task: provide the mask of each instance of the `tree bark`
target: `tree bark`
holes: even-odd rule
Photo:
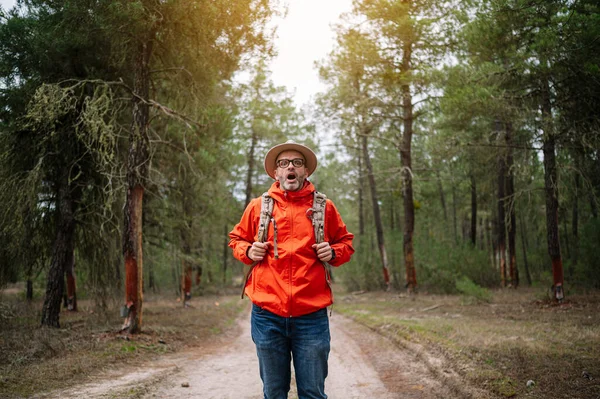
[[[573,200],[572,219],[572,233],[574,242],[573,245],[573,253],[571,265],[569,269],[569,277],[573,276],[575,268],[576,268],[578,263],[579,247],[579,237],[578,233],[579,217],[579,212],[578,199],[580,191],[580,171],[579,167],[576,167],[575,182],[575,192]]]
[[[470,235],[471,243],[474,247],[476,246],[477,230],[477,198],[476,183],[474,175],[471,172],[470,176],[471,196],[471,214],[470,231]]]
[[[401,147],[400,151],[401,157],[402,170],[401,175],[403,184],[404,212],[404,240],[403,246],[406,275],[406,287],[409,292],[415,291],[417,285],[416,272],[414,258],[413,238],[414,228],[414,216],[415,218],[412,179],[412,168],[411,149],[413,130],[413,105],[409,82],[406,81],[401,85],[402,97],[403,131]],[[408,76],[412,70],[411,62],[412,60],[412,44],[411,39],[405,39],[402,46],[402,62],[401,71]]]
[[[358,160],[358,164],[359,174],[358,181],[359,179],[358,192],[359,218],[359,236],[363,237],[365,232],[364,213],[364,182],[362,160],[363,156],[359,153]]]
[[[182,303],[184,307],[188,307],[188,302],[191,298],[192,278],[192,267],[189,261],[182,259]]]
[[[149,64],[152,51],[152,40],[145,40],[140,44],[136,55],[134,77],[133,120],[129,141],[129,146],[127,172],[127,192],[124,213],[123,251],[125,264],[125,299],[127,310],[127,316],[123,325],[122,330],[132,333],[137,333],[141,331],[142,321],[143,290],[143,261],[142,238],[142,212],[144,187],[148,177],[150,160],[148,131],[149,117],[149,106],[147,102],[149,95],[150,75]]]
[[[519,275],[516,260],[516,217],[514,205],[512,202],[509,211],[509,215],[508,238],[508,250],[509,270],[510,284],[513,288],[517,288],[519,284]],[[511,196],[515,194],[511,192]]]
[[[528,286],[531,287],[532,283],[532,280],[529,268],[527,256],[527,243],[526,238],[523,218],[521,216],[520,219],[520,225],[521,237],[523,256],[523,262]]]
[[[500,275],[501,281],[501,287],[506,287],[507,282],[506,263],[506,241],[505,198],[506,194],[505,190],[506,176],[506,160],[504,152],[499,154],[498,161],[498,173],[497,180],[498,184],[497,197],[497,207],[498,211],[497,220],[498,220],[497,227],[497,248],[499,256]],[[496,131],[499,136],[502,135],[501,122],[496,120]]]
[[[192,277],[192,271],[193,267],[191,259],[192,255],[192,246],[193,212],[192,203],[193,199],[189,195],[192,191],[192,186],[185,176],[182,182],[183,185],[181,201],[182,213],[182,221],[180,227],[180,234],[183,257],[182,262],[182,302],[184,307],[187,307],[187,302],[191,299]]]
[[[485,225],[484,218],[480,216],[479,221],[479,233],[478,246],[480,250],[485,250],[486,248],[485,234],[485,230],[486,226]]]
[[[31,302],[33,299],[33,283],[31,279],[27,279],[26,286],[26,298],[28,302]]]
[[[566,216],[567,210],[563,208],[562,213],[559,207],[559,219],[561,218],[563,222],[563,232],[565,248],[566,255],[566,259],[571,259],[571,246],[570,244]]]
[[[436,172],[436,174],[438,185],[438,189],[440,197],[441,204],[443,212],[444,220],[447,224],[448,220],[447,209],[444,191],[442,181],[439,172]]]
[[[458,244],[457,220],[457,213],[456,192],[456,187],[453,181],[452,188],[452,203],[453,225],[453,232],[455,243],[456,244]]]
[[[519,279],[516,261],[516,217],[514,189],[514,181],[513,164],[514,160],[512,152],[513,152],[512,126],[509,122],[505,128],[505,140],[507,149],[506,164],[506,195],[507,201],[504,203],[508,210],[508,227],[507,231],[508,239],[508,259],[509,263],[508,267],[510,280],[510,284],[513,288],[517,288],[519,284]]]
[[[384,281],[386,287],[389,291],[390,285],[390,278],[387,255],[385,247],[383,228],[377,193],[375,180],[372,166],[368,152],[367,134],[362,134],[362,142],[363,156],[367,170],[368,179],[370,188],[376,231],[378,246],[381,258]]]
[[[66,265],[67,295],[67,309],[70,311],[78,311],[77,303],[76,288],[76,280],[74,266],[75,268],[74,256],[74,252],[70,252]]]
[[[558,211],[559,207],[558,196],[558,190],[556,158],[556,138],[553,131],[552,112],[550,98],[550,92],[548,80],[542,83],[542,114],[544,134],[543,137],[544,174],[546,210],[547,241],[548,251],[552,265],[554,300],[561,302],[564,298],[564,291],[563,286],[564,282],[563,265],[560,247]]]
[[[74,247],[75,219],[74,217],[75,207],[71,194],[67,176],[65,175],[58,190],[57,202],[58,212],[58,227],[56,236],[54,241],[52,257],[47,279],[46,295],[42,310],[41,325],[46,326],[60,328],[59,315],[64,289],[64,277],[67,266],[71,259]]]

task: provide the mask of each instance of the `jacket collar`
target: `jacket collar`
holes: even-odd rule
[[[304,186],[300,190],[296,191],[286,191],[281,188],[279,181],[275,181],[272,185],[268,191],[269,195],[276,201],[281,202],[300,199],[306,197],[312,197],[315,190],[314,185],[309,181],[305,179]]]

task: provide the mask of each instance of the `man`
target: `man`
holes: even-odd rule
[[[317,158],[313,151],[305,146],[289,141],[269,149],[264,161],[265,172],[275,180],[268,192],[273,201],[273,220],[269,225],[267,242],[256,242],[262,198],[253,199],[244,212],[240,221],[229,235],[231,239],[229,243],[235,257],[247,265],[256,263],[245,285],[245,293],[252,301],[251,329],[253,341],[256,345],[260,371],[265,399],[287,398],[290,387],[291,363],[293,357],[298,394],[300,399],[317,398],[327,398],[324,392],[324,384],[328,371],[327,363],[330,347],[329,321],[326,309],[333,301],[324,262],[336,267],[348,261],[354,251],[352,244],[353,234],[349,233],[336,208],[330,200],[326,200],[324,241],[316,245],[309,209],[313,207],[315,187],[307,179],[317,168]]]

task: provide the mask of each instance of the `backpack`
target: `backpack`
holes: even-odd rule
[[[272,216],[274,201],[269,195],[267,191],[261,195],[261,210],[256,241],[263,242],[267,241],[269,223],[273,223],[274,227],[274,255],[277,260],[279,256],[276,243],[277,241],[277,226],[275,220]],[[307,210],[307,215],[312,221],[316,244],[324,242],[324,232],[325,210],[326,202],[327,198],[325,194],[314,191],[313,202],[312,207]],[[242,287],[241,298],[243,299],[246,285],[252,271],[258,262],[254,262],[250,265],[245,265],[244,270],[244,277]],[[326,273],[326,281],[331,290],[331,267],[327,262],[322,262]]]

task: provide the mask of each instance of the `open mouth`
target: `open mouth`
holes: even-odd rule
[[[287,176],[287,180],[289,181],[296,180],[297,177],[295,173],[289,173]]]

